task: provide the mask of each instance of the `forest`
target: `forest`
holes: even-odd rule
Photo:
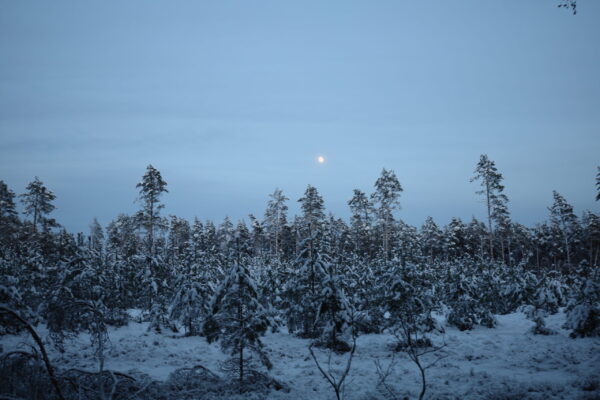
[[[355,188],[348,203],[352,218],[347,221],[328,213],[317,189],[309,184],[299,201],[301,215],[288,215],[289,200],[279,188],[269,195],[263,216],[249,215],[247,221],[187,219],[161,214],[169,184],[151,164],[131,192],[140,210],[132,215],[120,214],[104,227],[94,218],[89,233],[70,233],[53,216],[55,194],[36,176],[19,196],[0,180],[0,399],[190,399],[327,398],[336,399],[477,398],[596,398],[600,395],[599,360],[600,312],[600,216],[590,211],[576,215],[571,204],[556,190],[548,198],[548,219],[529,227],[512,220],[502,174],[487,155],[481,155],[470,180],[486,214],[486,220],[453,218],[443,226],[428,217],[420,227],[408,225],[400,217],[402,186],[394,170],[383,169],[369,194]],[[567,375],[581,380],[558,386],[519,386],[513,381],[484,393],[473,387],[495,380],[471,367],[448,376],[452,357],[460,356],[461,364],[476,363],[478,349],[484,352],[513,320],[524,326],[513,343],[529,360],[557,354],[564,345],[566,357],[579,357],[570,365],[557,363],[544,379],[549,382]],[[157,376],[143,369],[152,362],[167,368]],[[465,346],[478,340],[474,354],[462,354]],[[302,369],[303,379],[296,382],[292,371]],[[497,347],[489,357],[498,359],[504,350]],[[510,367],[498,366],[499,375],[510,373]],[[137,354],[146,346],[158,353]],[[595,184],[600,197],[600,166]]]

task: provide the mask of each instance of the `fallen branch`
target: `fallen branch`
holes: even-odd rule
[[[133,381],[137,381],[136,380],[135,378],[131,376],[121,372],[108,370],[104,370],[101,372],[95,372],[83,370],[75,368],[71,368],[67,370],[66,370],[61,373],[61,375],[66,375],[70,373],[71,372],[75,372],[80,374],[89,375],[105,375],[106,373],[125,378],[129,379]]]
[[[220,379],[220,377],[209,369],[201,365],[196,365],[196,366],[188,368],[181,368],[181,370],[186,370],[193,371],[198,369],[203,371],[211,375],[216,378]]]
[[[1,357],[2,361],[12,356],[17,355],[18,355],[25,358],[39,359],[39,357],[35,354],[30,353],[25,351],[14,351],[3,354]]]

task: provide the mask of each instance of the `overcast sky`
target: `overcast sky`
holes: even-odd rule
[[[370,192],[383,167],[394,170],[404,188],[400,218],[419,226],[429,214],[443,225],[454,215],[469,221],[472,216],[484,217],[484,205],[469,180],[481,153],[488,154],[503,175],[513,219],[531,225],[546,219],[554,188],[580,211],[599,211],[599,202],[594,202],[596,165],[600,165],[600,1],[578,0],[578,16],[556,7],[558,0],[454,1],[278,1],[20,1],[0,1],[0,177],[18,194],[36,174],[57,195],[55,218],[72,231],[87,231],[93,216],[105,225],[119,213],[136,211],[136,185],[149,162],[161,171],[170,192],[164,196],[165,214],[221,220],[228,214],[234,221],[252,212],[262,216],[269,195],[277,186],[289,197],[292,214],[307,184],[317,186],[329,211],[347,218],[347,202],[355,187]],[[318,154],[327,157],[323,165],[316,164]]]

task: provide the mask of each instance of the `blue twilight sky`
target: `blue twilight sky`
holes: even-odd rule
[[[487,153],[504,176],[513,218],[528,225],[544,220],[555,188],[579,211],[600,209],[594,200],[596,167],[600,162],[600,0],[578,0],[578,16],[557,7],[558,0],[282,1],[74,1],[0,1],[0,177],[18,194],[36,174],[57,195],[55,217],[70,230],[86,231],[94,215],[105,225],[119,213],[135,211],[136,185],[150,162],[160,170],[168,184],[165,214],[221,220],[228,214],[234,221],[250,213],[262,216],[269,193],[279,186],[290,199],[290,212],[298,212],[297,201],[309,183],[318,188],[329,211],[347,218],[347,202],[356,187],[369,193],[383,166],[394,170],[404,188],[400,218],[419,226],[429,214],[443,225],[454,215],[465,219],[484,216],[484,206],[469,180],[481,153]],[[328,162],[319,166],[314,159],[323,154]]]

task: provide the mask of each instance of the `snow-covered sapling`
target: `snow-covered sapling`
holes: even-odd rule
[[[594,275],[584,280],[576,296],[571,300],[567,306],[566,321],[563,328],[572,329],[570,336],[574,338],[579,337],[583,337],[600,336],[600,273],[596,271]]]
[[[247,267],[236,261],[220,287],[216,290],[213,306],[213,316],[208,321],[218,326],[212,328],[213,335],[209,337],[209,340],[221,339],[221,348],[232,356],[228,363],[231,371],[236,374],[239,381],[240,392],[243,391],[245,375],[250,358],[248,356],[249,352],[257,354],[264,365],[270,369],[271,364],[263,350],[263,345],[260,339],[269,326],[269,320],[263,307],[258,300],[258,291]]]

